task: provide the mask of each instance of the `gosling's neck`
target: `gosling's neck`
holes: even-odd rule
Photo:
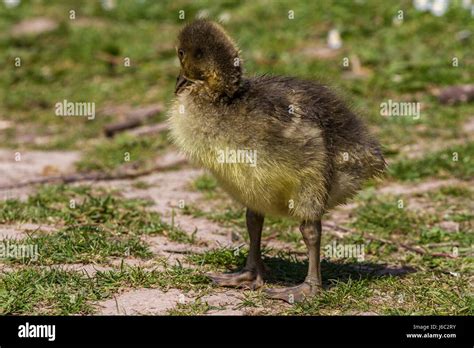
[[[204,76],[205,82],[194,89],[195,93],[190,93],[204,102],[217,103],[225,103],[231,100],[241,88],[243,84],[242,73],[240,66],[239,66],[230,71],[222,71],[221,69],[215,68],[210,69]]]

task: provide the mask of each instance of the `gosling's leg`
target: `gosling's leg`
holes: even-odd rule
[[[307,277],[303,283],[297,286],[280,289],[268,289],[264,292],[271,298],[280,299],[290,303],[299,302],[308,297],[316,295],[322,288],[322,282],[320,266],[320,255],[321,233],[322,231],[321,220],[313,222],[303,222],[300,227],[301,232],[308,251],[309,264]]]
[[[246,210],[246,222],[250,240],[250,244],[249,253],[247,257],[245,267],[239,272],[215,275],[210,276],[214,283],[222,286],[241,287],[248,288],[254,290],[262,286],[263,285],[264,265],[261,256],[261,236],[264,218],[263,216],[256,213],[249,209]]]

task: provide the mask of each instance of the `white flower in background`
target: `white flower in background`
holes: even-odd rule
[[[207,9],[203,9],[197,12],[199,13],[196,14],[196,18],[200,19],[204,19],[209,17],[209,11]]]
[[[413,4],[415,8],[419,11],[427,11],[431,8],[431,4],[429,0],[413,0]]]
[[[7,8],[11,8],[16,7],[21,3],[21,0],[3,0],[4,3]]]
[[[333,29],[329,31],[327,41],[328,47],[332,49],[338,49],[342,47],[342,40],[339,32],[337,29]]]
[[[228,23],[229,22],[231,18],[231,14],[228,12],[224,12],[220,14],[218,18],[218,21],[224,24]]]
[[[101,0],[101,4],[103,9],[108,11],[113,10],[116,6],[116,1],[114,0]]]
[[[431,6],[431,13],[436,16],[443,16],[446,12],[448,8],[449,2],[449,0],[434,0]]]
[[[413,0],[413,4],[416,9],[422,12],[429,11],[434,15],[439,17],[444,15],[447,11],[451,0]],[[474,16],[474,4],[473,0],[458,0],[457,3],[460,3],[463,8],[471,11],[471,15]]]

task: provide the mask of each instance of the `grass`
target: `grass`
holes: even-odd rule
[[[168,144],[165,135],[159,135],[156,137],[142,137],[138,138],[125,135],[119,135],[112,140],[104,139],[85,150],[82,159],[75,164],[79,171],[109,171],[123,165],[138,167],[147,167],[153,165],[153,160]]]
[[[467,276],[455,277],[448,275],[431,273],[431,275],[414,274],[403,277],[382,277],[370,282],[366,279],[358,280],[351,280],[343,282],[337,281],[332,282],[332,286],[315,299],[298,304],[288,310],[287,314],[298,315],[308,315],[376,313],[388,315],[472,315],[474,309],[472,298],[467,294],[468,281]]]
[[[127,266],[118,271],[108,271],[97,274],[103,283],[109,286],[117,285],[134,288],[141,287],[156,287],[166,292],[169,288],[176,288],[185,291],[204,289],[208,288],[210,283],[209,279],[199,271],[179,266],[174,266],[166,267],[165,271],[151,270],[146,270],[140,267],[135,267]]]
[[[0,216],[0,223],[9,223],[19,221],[60,223],[61,222],[70,224],[74,223],[103,224],[109,226],[118,226],[122,230],[137,229],[146,233],[159,233],[166,227],[161,222],[158,214],[146,211],[146,207],[151,203],[137,199],[123,199],[103,189],[94,189],[88,186],[52,185],[44,185],[34,194],[30,195],[26,201],[15,199],[0,202],[1,211]]]
[[[415,273],[401,276],[383,276],[378,273],[385,266],[372,263],[385,253],[384,262],[396,262],[400,260],[397,249],[381,250],[382,246],[368,244],[366,265],[347,259],[331,261],[323,260],[323,271],[326,290],[319,298],[288,308],[282,306],[276,313],[296,315],[354,314],[367,312],[385,314],[472,314],[472,304],[467,296],[468,282],[466,274],[470,266],[468,259],[443,260],[415,255],[407,256],[403,261],[418,268]],[[19,221],[53,222],[57,224],[79,220],[81,225],[62,227],[53,234],[38,232],[26,240],[39,246],[40,254],[36,264],[41,265],[84,262],[104,263],[108,258],[133,256],[143,258],[151,256],[136,234],[125,229],[116,234],[110,234],[110,226],[141,226],[141,233],[167,233],[166,227],[146,214],[147,201],[123,199],[113,193],[80,186],[57,185],[43,187],[26,201],[5,201],[2,209],[4,222]],[[134,267],[98,273],[91,279],[77,272],[40,269],[32,267],[33,261],[23,262],[29,267],[6,273],[0,281],[0,297],[9,298],[2,309],[3,313],[70,314],[86,314],[95,312],[94,303],[110,297],[121,289],[155,287],[165,290],[173,288],[197,291],[209,290],[209,279],[201,273],[208,270],[230,271],[243,266],[247,253],[246,249],[221,248],[207,251],[201,254],[191,254],[187,258],[197,269],[166,266],[163,271],[149,271]],[[412,231],[419,226],[436,222],[436,215],[412,214],[408,200],[404,209],[397,208],[397,197],[374,198],[371,193],[361,197],[363,203],[356,215],[354,226],[359,230],[382,236],[399,234],[409,241],[415,241],[418,236]],[[289,253],[266,248],[263,259],[272,271],[269,286],[295,284],[304,279],[307,263]],[[449,241],[457,243],[460,254],[467,253],[473,238],[464,232],[454,233],[431,227],[420,231],[418,242],[419,246]],[[213,309],[205,302],[197,300],[186,304],[180,304],[168,312],[172,315],[191,315],[204,314]],[[469,199],[470,194],[453,187],[447,187],[425,194],[440,202],[455,197]],[[239,308],[250,310],[271,306],[258,294],[245,294]],[[243,220],[242,213],[230,210],[218,216],[217,221],[240,224]],[[69,205],[72,198],[80,214],[71,215]],[[25,285],[33,278],[39,280],[33,288]],[[433,276],[439,282],[448,285],[433,287]],[[130,209],[140,210],[140,214],[123,214]],[[423,290],[430,287],[430,297],[424,295]],[[451,286],[457,289],[454,293],[449,291]],[[276,227],[285,223],[277,220]],[[110,205],[117,206],[115,210],[110,209]],[[141,221],[143,216],[151,221]],[[430,268],[435,273],[426,273]],[[449,272],[460,274],[454,277]],[[162,226],[162,230],[151,227]]]
[[[433,192],[429,192],[430,198],[435,199],[433,200],[443,199],[446,197],[454,197],[458,198],[458,197],[471,199],[474,198],[474,192],[470,189],[466,187],[458,186],[443,186],[445,187],[441,187],[438,191]]]
[[[224,268],[229,270],[234,269],[238,267],[242,267],[245,263],[247,252],[246,252],[240,248],[230,249],[232,248],[220,248],[222,249],[209,250],[202,254],[195,254],[188,256],[188,260],[193,263],[200,266],[207,265],[213,266],[219,268]]]
[[[290,314],[301,314],[308,315],[323,314],[326,307],[326,309],[337,304],[338,310],[359,310],[364,311],[369,309],[365,300],[371,293],[367,280],[355,281],[350,280],[347,282],[340,282],[336,281],[332,282],[332,288],[325,292],[315,300],[296,305],[296,306],[289,311]]]
[[[441,178],[454,177],[461,179],[470,179],[474,174],[474,142],[469,142],[467,144],[425,155],[423,158],[415,160],[402,160],[390,166],[390,172],[393,178],[404,181],[411,180],[417,180],[428,177],[437,177]]]
[[[143,181],[137,180],[139,181],[135,181],[132,185],[132,187],[140,190],[144,190],[149,188],[152,186],[148,183]]]
[[[209,173],[204,173],[191,182],[188,188],[193,191],[197,191],[203,194],[205,199],[209,201],[212,200],[216,200],[220,198],[223,194],[222,190],[219,190],[217,180]]]
[[[160,215],[147,209],[149,202],[141,200],[125,199],[104,190],[81,186],[55,185],[40,187],[37,193],[29,197],[26,201],[14,200],[8,200],[0,203],[0,223],[28,222],[54,224],[58,230],[54,233],[40,233],[18,241],[13,244],[32,244],[37,246],[39,250],[39,259],[35,261],[24,259],[10,259],[11,262],[38,262],[42,264],[86,262],[103,262],[108,257],[122,257],[133,256],[141,258],[150,258],[151,254],[147,246],[139,236],[146,235],[165,235],[172,240],[187,243],[193,243],[195,238],[175,227],[162,222]]]
[[[168,310],[167,314],[174,316],[193,316],[206,314],[210,310],[214,308],[206,302],[202,302],[199,298],[198,300],[188,303],[178,303],[174,309]]]
[[[405,274],[385,273],[386,269],[383,264],[378,265],[370,263],[360,264],[342,260],[330,262],[323,260],[323,274],[325,290],[314,299],[286,308],[281,306],[279,314],[294,315],[361,314],[359,313],[402,314],[445,315],[449,313],[460,315],[469,315],[473,313],[474,307],[472,301],[468,294],[469,282],[469,275],[464,272],[460,275],[454,276],[448,272],[437,271],[433,272],[407,268]],[[306,270],[307,264],[300,261],[290,254],[277,254],[271,257],[267,251],[264,260],[272,271],[272,276],[268,286],[275,284],[293,284],[303,280]],[[202,255],[193,255],[188,259],[201,266],[207,265],[217,269],[223,270],[242,266],[244,258],[239,255],[234,255],[232,250],[224,248],[206,252]],[[271,304],[257,293],[245,294],[239,307],[264,307]],[[202,303],[179,306],[178,313],[187,315],[200,314],[196,307],[204,311],[209,309]]]
[[[56,315],[89,314],[95,312],[93,302],[110,298],[122,288],[158,288],[165,291],[171,287],[188,291],[192,288],[196,289],[208,287],[208,280],[196,271],[176,267],[172,267],[163,272],[155,270],[148,270],[138,267],[127,267],[118,270],[97,272],[94,277],[90,277],[81,272],[50,268],[46,269],[28,268],[6,273],[0,276],[0,314],[48,314]]]
[[[357,210],[352,225],[362,234],[350,236],[347,241],[359,241],[365,242],[364,234],[368,233],[383,238],[422,247],[427,247],[432,252],[452,252],[453,246],[457,246],[462,256],[457,262],[461,265],[467,264],[468,260],[463,258],[469,254],[469,250],[474,240],[472,234],[472,215],[469,211],[469,198],[471,194],[468,190],[461,193],[460,188],[446,187],[417,196],[404,198],[389,196],[375,198],[370,195],[361,200],[361,204]],[[388,253],[397,252],[393,248],[376,242],[368,243],[368,251],[377,255],[381,252],[380,248],[384,248]],[[451,231],[443,227],[445,222],[455,223],[459,230]],[[455,205],[447,200],[457,197],[456,202],[459,202],[459,197],[464,197],[466,204]],[[420,200],[421,207],[411,209],[411,200]],[[401,200],[405,202],[404,208],[399,208],[397,203]],[[426,212],[423,208],[425,204],[430,207],[430,212]],[[446,244],[440,247],[435,244]]]
[[[474,63],[464,42],[454,39],[456,33],[470,24],[470,12],[455,4],[443,19],[415,11],[409,0],[382,5],[374,0],[358,5],[348,1],[327,1],[311,4],[298,0],[290,5],[280,2],[264,9],[261,4],[225,2],[218,4],[207,1],[164,1],[158,6],[150,2],[138,4],[129,1],[119,2],[114,10],[106,11],[97,3],[80,2],[76,5],[80,10],[79,20],[69,20],[66,15],[71,8],[59,1],[49,3],[22,4],[14,9],[0,8],[4,20],[0,28],[6,33],[16,21],[40,14],[60,23],[58,30],[35,37],[13,38],[6,34],[0,37],[0,56],[4,62],[20,56],[24,62],[20,68],[3,69],[0,73],[1,88],[10,92],[3,95],[0,110],[6,119],[21,123],[21,127],[12,128],[0,136],[8,138],[7,144],[39,148],[82,148],[85,139],[94,139],[101,133],[103,125],[113,120],[115,115],[108,115],[104,110],[109,106],[125,104],[135,105],[169,101],[177,72],[173,40],[183,23],[176,15],[178,10],[184,10],[188,21],[204,8],[212,19],[224,13],[232,14],[225,26],[238,41],[243,53],[248,73],[290,74],[305,78],[323,79],[340,88],[342,94],[350,94],[354,106],[362,111],[370,121],[379,126],[386,146],[392,148],[422,139],[459,135],[461,123],[473,110],[471,105],[439,106],[427,90],[427,86],[469,82]],[[380,102],[387,99],[413,99],[405,96],[415,93],[424,106],[422,118],[418,121],[402,118],[384,118],[379,115]],[[94,120],[57,118],[53,113],[54,104],[65,99],[95,102],[98,115]],[[324,44],[328,30],[335,27],[341,30],[344,45],[335,59],[326,60],[301,53],[305,47]],[[340,78],[344,71],[340,60],[354,54],[372,74],[357,80]],[[123,141],[113,142],[109,146],[118,151],[103,163],[89,158],[83,165],[88,168],[108,168],[123,161],[123,153],[136,148],[133,144],[123,150]],[[105,53],[118,58],[131,57],[132,66],[112,65],[101,58]],[[35,136],[48,136],[48,142],[27,142],[23,136],[34,125],[42,125],[35,128]],[[401,8],[406,15],[401,26],[393,25],[393,17]],[[422,132],[401,132],[424,124],[428,129]],[[456,68],[449,64],[453,55],[459,58],[460,66]],[[160,40],[154,34],[158,31],[167,33],[168,40]],[[287,20],[289,7],[297,14],[294,20]],[[449,55],[433,55],[433,50]],[[82,83],[95,78],[95,83]],[[89,21],[87,26],[80,21]],[[161,114],[155,121],[163,119]]]
[[[83,314],[91,313],[93,309],[89,301],[91,299],[98,300],[108,295],[101,291],[95,291],[92,281],[82,274],[78,272],[72,272],[61,270],[49,270],[23,269],[3,274],[0,279],[0,311],[3,315],[8,314],[52,314],[61,315],[75,313]]]
[[[138,236],[134,235],[125,237],[116,237],[96,226],[84,225],[73,226],[62,229],[53,234],[28,237],[19,241],[10,241],[9,245],[33,245],[37,247],[39,252],[38,258],[34,260],[19,258],[13,258],[7,259],[11,262],[30,263],[39,263],[43,265],[62,263],[91,263],[100,262],[105,263],[111,257],[127,258],[126,257],[150,258],[152,255],[147,245],[140,240]]]
[[[215,178],[212,175],[208,174],[203,174],[194,180],[193,184],[193,188],[199,191],[204,192],[214,192],[217,187],[217,182]]]
[[[208,212],[201,209],[195,205],[189,204],[183,209],[183,213],[195,217],[204,217],[223,226],[237,228],[241,233],[241,235],[247,242],[248,238],[246,230],[245,213],[245,209],[235,204],[227,204],[224,208],[217,212]],[[263,235],[266,236],[275,235],[280,240],[297,244],[301,241],[301,235],[299,231],[294,231],[299,224],[300,223],[290,218],[269,216],[265,217]]]
[[[387,236],[395,234],[409,235],[413,233],[417,226],[425,224],[431,221],[431,218],[426,216],[420,216],[419,213],[409,209],[409,207],[399,207],[399,200],[391,199],[370,199],[356,211],[356,220],[353,224],[359,231],[373,233]]]
[[[158,234],[170,227],[161,221],[159,214],[148,210],[149,202],[138,199],[124,199],[115,193],[100,189],[93,189],[88,186],[50,185],[44,185],[34,194],[28,197],[26,201],[15,199],[0,202],[1,211],[0,216],[0,223],[25,222],[61,224],[101,224],[104,228],[114,229],[115,233],[126,233],[132,231],[142,234]]]

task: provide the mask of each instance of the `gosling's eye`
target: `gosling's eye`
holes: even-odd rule
[[[195,53],[196,58],[198,59],[202,58],[204,53],[202,49],[198,48]]]
[[[181,59],[185,58],[184,57],[184,51],[181,49],[179,49],[178,52],[178,57]]]

